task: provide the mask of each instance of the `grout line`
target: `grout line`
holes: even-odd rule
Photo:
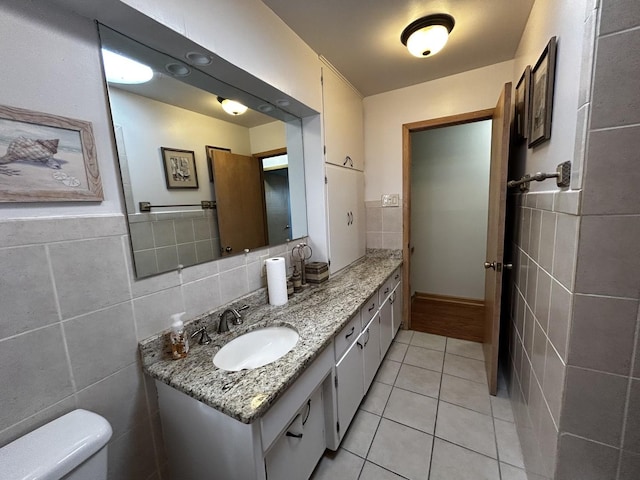
[[[77,387],[74,375],[71,361],[71,357],[68,346],[65,329],[63,325],[62,318],[63,318],[61,308],[57,286],[56,284],[50,252],[49,245],[44,245],[48,271],[52,285],[54,300],[58,316],[58,324],[62,337],[62,341],[66,359],[69,377],[74,395],[77,391]]]
[[[433,463],[433,458],[435,447],[436,433],[436,429],[438,421],[439,406],[440,406],[442,390],[442,383],[444,375],[444,364],[447,352],[448,340],[446,337],[445,342],[445,349],[443,353],[442,360],[442,372],[440,376],[440,380],[437,399],[435,416],[433,433],[432,438],[432,442],[429,463],[429,468],[427,478],[427,480],[431,477],[431,471]]]

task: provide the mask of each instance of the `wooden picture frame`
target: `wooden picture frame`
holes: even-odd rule
[[[554,35],[550,40],[544,50],[531,72],[531,84],[528,147],[531,148],[539,145],[547,141],[551,138],[551,131],[554,85],[555,73],[556,51],[556,38]]]
[[[522,139],[526,139],[528,136],[530,108],[530,93],[531,89],[530,85],[531,77],[531,66],[527,65],[516,86],[515,91],[515,127],[517,138]]]
[[[161,147],[162,157],[163,164],[167,189],[199,189],[198,183],[197,172],[195,161],[195,151],[177,149],[173,148]]]
[[[103,193],[97,160],[95,143],[91,122],[4,105],[0,105],[0,202],[55,202],[78,201],[103,201]]]

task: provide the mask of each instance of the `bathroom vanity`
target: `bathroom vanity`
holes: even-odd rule
[[[264,304],[264,291],[231,304],[253,302],[243,324],[224,334],[213,335],[211,345],[193,345],[187,358],[174,361],[169,359],[162,333],[140,343],[145,372],[156,380],[164,438],[173,476],[183,479],[301,479],[309,477],[326,448],[337,449],[402,321],[401,257],[386,253],[367,256],[346,268],[322,285],[312,286],[291,298],[287,305],[275,307]],[[294,328],[299,333],[299,341],[292,350],[274,362],[258,368],[236,372],[223,371],[214,366],[212,359],[221,346],[249,331],[277,325]],[[218,316],[227,306],[186,323],[189,332],[208,324],[210,333],[215,331]],[[263,303],[255,298],[262,295]]]

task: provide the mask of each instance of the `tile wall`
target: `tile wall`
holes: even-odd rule
[[[215,210],[199,210],[201,211],[155,213],[142,213],[129,215],[130,229],[134,254],[136,271],[139,277],[144,277],[174,269],[179,263],[185,267],[220,258],[220,240],[218,230],[217,215]]]
[[[561,416],[557,478],[586,480],[607,479],[629,480],[638,478],[640,469],[640,357],[638,309],[640,300],[640,169],[638,162],[640,147],[640,98],[638,87],[640,75],[640,4],[633,0],[602,0],[599,30],[597,35],[590,105],[590,121],[587,136],[580,228],[574,287],[574,307],[567,353],[565,397]]]
[[[570,324],[571,306],[573,301],[576,247],[580,218],[577,214],[580,192],[543,192],[523,195],[517,194],[510,199],[516,203],[513,255],[510,345],[510,393],[526,466],[531,478],[553,478],[567,361],[567,346]]]
[[[402,248],[402,207],[388,207],[382,208],[381,201],[365,201],[366,213],[366,248],[381,249],[379,248],[397,250]],[[402,198],[398,203],[402,206]]]
[[[107,417],[114,430],[109,446],[109,479],[159,479],[166,466],[154,383],[141,373],[136,341],[168,327],[170,314],[186,310],[187,318],[207,311],[263,286],[262,265],[266,257],[284,254],[288,247],[284,245],[186,268],[180,274],[175,271],[140,280],[135,279],[131,266],[131,256],[124,215],[0,221],[0,272],[0,297],[2,301],[0,312],[0,380],[0,446],[75,408],[86,408]]]
[[[553,478],[557,480],[635,480],[640,470],[640,321],[638,316],[640,300],[640,202],[638,155],[640,148],[640,97],[637,86],[640,70],[637,53],[640,49],[640,4],[631,0],[603,0],[590,3],[585,22],[585,43],[595,45],[595,53],[585,65],[578,115],[579,125],[575,153],[577,162],[584,157],[580,191],[518,195],[514,233],[514,249],[517,253],[512,289],[510,359],[511,367],[511,395],[529,478]]]

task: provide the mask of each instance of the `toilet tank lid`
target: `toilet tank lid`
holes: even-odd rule
[[[104,447],[111,437],[113,431],[108,421],[99,415],[83,409],[78,409],[56,419],[16,440],[0,449],[0,471],[3,479],[12,480],[42,480],[59,479],[74,469]]]

